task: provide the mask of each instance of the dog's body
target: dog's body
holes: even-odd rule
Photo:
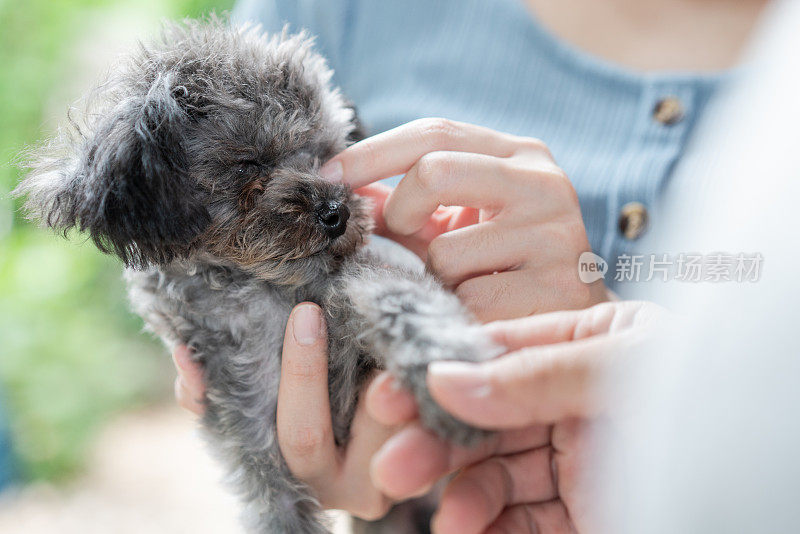
[[[417,396],[422,422],[444,437],[467,445],[485,435],[441,411],[427,393],[425,374],[428,362],[442,359],[479,360],[497,353],[456,299],[414,262],[403,261],[386,247],[364,246],[370,227],[369,206],[343,185],[325,182],[317,174],[320,163],[344,148],[355,126],[352,109],[329,83],[330,73],[304,36],[265,38],[254,29],[234,29],[217,20],[168,27],[162,43],[141,49],[128,66],[102,88],[103,104],[89,117],[87,129],[41,150],[17,193],[28,193],[28,210],[54,228],[86,230],[102,250],[116,253],[129,267],[126,271],[132,306],[169,347],[186,343],[203,366],[207,385],[205,427],[245,505],[248,530],[260,533],[325,533],[318,505],[308,488],[290,474],[277,445],[275,415],[284,329],[291,309],[299,302],[313,301],[325,311],[329,345],[329,386],[335,438],[339,445],[346,445],[358,395],[366,377],[376,368],[388,368]]]
[[[201,263],[179,263],[168,268],[126,271],[133,307],[170,347],[182,342],[196,348],[195,357],[204,365],[207,388],[207,409],[204,421],[213,447],[232,475],[232,481],[247,503],[246,520],[253,532],[324,532],[318,521],[318,507],[306,488],[292,477],[281,458],[275,432],[275,417],[281,353],[285,324],[292,307],[302,301],[315,301],[325,310],[330,344],[329,383],[334,432],[337,443],[346,444],[357,395],[366,376],[374,369],[388,367],[429,404],[423,383],[427,359],[462,359],[481,355],[480,347],[489,352],[485,341],[469,323],[458,302],[420,270],[389,266],[391,259],[366,247],[322,283],[295,288],[275,286],[235,269]],[[426,424],[446,436],[469,443],[474,437],[473,431],[434,408],[421,411]]]

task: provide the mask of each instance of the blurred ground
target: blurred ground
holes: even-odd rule
[[[174,407],[166,406],[124,415],[108,426],[91,449],[88,472],[64,487],[57,488],[42,483],[0,496],[0,531],[4,534],[159,534],[224,534],[242,532],[237,522],[238,504],[220,482],[222,472],[206,452],[204,445],[198,435],[193,417]],[[345,518],[339,515],[336,533],[343,534],[348,531]]]

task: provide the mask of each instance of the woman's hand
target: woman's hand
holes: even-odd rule
[[[440,119],[417,120],[354,144],[324,165],[320,173],[328,180],[345,182],[375,200],[377,233],[398,241],[425,259],[430,269],[483,321],[520,317],[546,311],[584,308],[607,299],[602,280],[586,286],[579,280],[577,267],[580,254],[590,250],[575,190],[542,141],[505,134],[482,127]],[[394,190],[370,182],[401,174],[406,174]]]
[[[586,310],[555,313],[486,325],[495,340],[511,352],[494,360],[480,364],[445,362],[430,364],[428,381],[431,394],[444,409],[475,426],[500,431],[476,450],[459,449],[443,442],[414,422],[388,440],[371,462],[373,481],[387,495],[400,500],[416,494],[447,474],[464,468],[446,487],[433,525],[435,534],[500,532],[579,533],[603,531],[593,510],[585,476],[589,471],[587,461],[595,451],[590,440],[609,414],[601,396],[596,395],[596,386],[613,366],[621,365],[648,336],[650,328],[663,313],[658,306],[639,302],[605,303]],[[415,420],[415,406],[412,396],[393,386],[392,379],[384,373],[374,381],[367,394],[367,407],[377,420],[388,426]]]
[[[364,519],[376,519],[386,514],[392,502],[373,486],[369,474],[369,467],[372,456],[397,428],[390,425],[382,425],[366,412],[363,401],[357,408],[351,431],[351,437],[345,450],[339,450],[334,443],[328,393],[328,378],[327,336],[321,310],[314,304],[304,303],[295,307],[288,322],[285,334],[277,412],[277,425],[279,445],[287,464],[293,475],[310,486],[325,509],[341,509]],[[201,416],[203,412],[204,385],[201,368],[190,360],[190,351],[185,347],[179,347],[173,355],[178,371],[176,382],[176,397],[181,406]]]

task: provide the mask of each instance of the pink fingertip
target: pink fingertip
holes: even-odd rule
[[[340,183],[343,178],[343,167],[341,162],[336,160],[331,160],[321,167],[319,173],[321,178],[329,182]]]

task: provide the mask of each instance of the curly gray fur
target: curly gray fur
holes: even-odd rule
[[[343,185],[325,182],[318,175],[319,164],[344,149],[357,124],[352,108],[330,84],[330,71],[305,34],[264,36],[256,26],[236,28],[216,18],[167,25],[157,43],[142,45],[88,98],[83,120],[31,154],[29,173],[15,193],[27,195],[27,210],[49,226],[67,232],[71,227],[88,233],[101,250],[117,254],[124,261],[132,307],[170,348],[183,343],[194,349],[194,358],[203,366],[207,388],[204,425],[215,453],[227,467],[229,481],[242,498],[248,531],[260,533],[326,533],[313,493],[288,471],[277,444],[275,418],[283,333],[291,308],[303,300],[318,303],[326,313],[330,346],[329,385],[336,442],[345,445],[361,385],[374,368],[389,368],[418,398],[422,421],[445,438],[472,445],[485,434],[453,418],[435,405],[425,386],[426,365],[433,360],[480,360],[498,353],[457,300],[419,266],[372,242],[365,247],[371,224],[368,204]],[[335,206],[345,224],[323,223],[320,218],[325,206]]]

